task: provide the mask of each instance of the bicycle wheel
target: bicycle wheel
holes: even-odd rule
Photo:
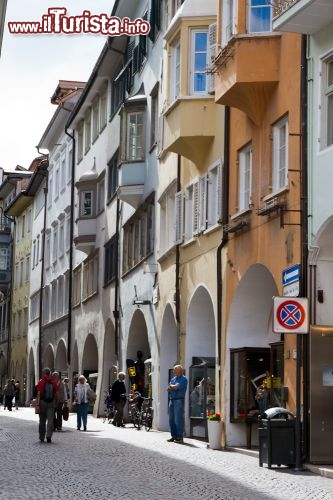
[[[148,433],[152,427],[153,419],[153,411],[152,409],[148,409],[146,414],[145,425],[145,429]]]

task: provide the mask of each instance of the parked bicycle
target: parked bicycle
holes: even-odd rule
[[[128,399],[129,405],[129,417],[135,428],[139,430],[144,426],[146,431],[150,431],[152,427],[154,411],[152,407],[152,398],[143,398],[139,392],[135,392],[134,394],[129,395]]]
[[[104,424],[107,420],[109,422],[107,423],[112,423],[113,417],[114,419],[114,414],[115,412],[113,404],[112,405],[111,392],[109,391],[105,391],[104,395],[104,399],[105,407],[103,415],[103,422]]]

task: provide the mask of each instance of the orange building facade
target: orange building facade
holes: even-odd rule
[[[257,444],[256,426],[252,426],[261,411],[272,406],[280,406],[296,412],[296,372],[297,364],[296,335],[288,333],[278,334],[273,331],[273,296],[300,296],[302,291],[301,270],[302,257],[301,170],[301,37],[296,34],[272,33],[272,7],[265,2],[257,9],[258,2],[225,1],[219,0],[218,33],[218,48],[214,64],[216,104],[227,106],[229,146],[224,162],[228,180],[227,221],[224,230],[227,241],[227,263],[224,273],[224,324],[222,338],[221,384],[225,418],[225,441],[227,445],[241,446]],[[300,274],[299,280],[289,287],[284,286],[283,275],[290,267]]]

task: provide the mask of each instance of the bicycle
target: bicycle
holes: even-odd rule
[[[154,414],[154,410],[152,407],[152,403],[153,399],[151,398],[144,398],[141,409],[141,425],[144,425],[146,431],[149,432],[152,427],[153,420]]]
[[[107,420],[109,424],[113,422],[112,421],[114,416],[114,410],[113,405],[109,407],[107,407],[104,409],[103,418],[103,422],[104,424]]]
[[[154,412],[152,406],[152,398],[143,398],[139,392],[135,392],[134,394],[130,395],[128,399],[129,403],[129,416],[135,428],[139,430],[144,426],[147,433],[152,427]]]

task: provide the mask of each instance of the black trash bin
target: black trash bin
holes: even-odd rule
[[[270,469],[272,464],[279,466],[283,464],[291,467],[295,465],[295,419],[293,414],[284,408],[280,407],[275,407],[267,410],[259,416],[259,425],[258,429],[259,435],[259,464],[262,468],[263,463],[267,463]]]

